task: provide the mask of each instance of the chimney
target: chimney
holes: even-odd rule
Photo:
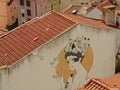
[[[105,6],[104,9],[102,17],[104,22],[106,23],[104,24],[111,26],[116,27],[116,15],[115,11],[116,7],[113,5],[107,5],[109,6]]]

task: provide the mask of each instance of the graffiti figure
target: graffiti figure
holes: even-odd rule
[[[79,87],[84,84],[87,78],[87,73],[86,69],[82,66],[82,61],[86,53],[87,49],[90,45],[89,46],[89,41],[90,39],[85,37],[79,38],[78,36],[78,38],[74,40],[70,39],[65,49],[64,50],[64,56],[63,56],[65,61],[66,61],[68,66],[71,71],[76,71],[76,75],[75,73],[73,78],[73,74],[70,74],[66,82],[64,82],[64,74],[60,76],[56,75],[53,75],[53,79],[54,78],[60,83],[61,87],[59,90],[74,90],[74,89]],[[54,58],[54,63],[51,63],[55,68],[60,70],[61,68],[61,70],[65,68],[59,67],[58,63],[59,64],[60,59],[56,58],[55,60]]]

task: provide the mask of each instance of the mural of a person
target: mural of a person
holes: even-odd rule
[[[78,38],[74,40],[70,39],[68,43],[65,47],[60,53],[57,59],[54,60],[54,63],[51,64],[55,67],[56,71],[56,73],[57,75],[52,76],[60,83],[61,87],[61,89],[59,90],[73,90],[84,84],[84,83],[87,79],[87,75],[92,65],[93,64],[89,65],[90,67],[85,67],[88,63],[90,64],[89,62],[90,60],[87,59],[94,59],[93,58],[93,55],[89,53],[91,53],[92,52],[89,44],[90,39],[85,37],[80,38],[79,36]],[[87,56],[87,53],[92,56],[92,58]],[[87,60],[88,60],[88,62],[86,62]],[[91,61],[91,64],[92,62],[92,60]]]
[[[71,48],[71,50],[67,50],[65,52],[65,57],[67,61],[68,65],[70,69],[71,70],[75,70],[76,72],[75,78],[74,79],[71,85],[70,90],[73,90],[83,84],[84,84],[84,81],[85,83],[87,76],[86,78],[87,72],[84,67],[83,67],[81,63],[83,59],[88,46],[89,46],[89,38],[83,37],[82,40],[78,39],[76,39],[76,40],[72,42],[71,46],[69,46],[69,49]]]

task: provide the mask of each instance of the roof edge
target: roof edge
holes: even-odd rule
[[[41,48],[45,45],[49,43],[53,40],[62,35],[66,32],[70,30],[79,24],[76,23],[74,24],[70,27],[65,30],[65,31],[60,34],[59,34],[51,39],[45,43],[41,45],[29,53],[27,54],[23,57],[12,64],[6,67],[10,68],[15,65],[23,59],[28,56],[32,54],[31,53]]]

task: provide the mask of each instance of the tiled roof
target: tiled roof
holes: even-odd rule
[[[110,87],[114,88],[115,87],[120,88],[120,74],[117,74],[109,78],[104,79],[104,83],[105,81],[109,86]]]
[[[103,23],[103,22],[90,19],[79,16],[68,14],[58,12],[59,14],[77,23],[84,24],[89,26],[96,27],[102,29],[106,29],[111,28],[109,27]]]
[[[109,1],[111,0],[105,0],[104,2],[97,6],[98,9],[103,12],[105,6],[111,5],[113,4]]]
[[[15,63],[24,57],[29,54],[34,50],[42,45],[46,43],[50,40],[54,38],[64,32],[69,28],[73,27],[75,24],[75,23],[65,18],[54,12],[52,12],[43,17],[39,18],[38,19],[31,22],[31,21],[15,29],[9,33],[5,35],[0,38],[0,67],[5,65],[9,66]]]
[[[89,7],[88,7],[86,11],[87,11],[87,13],[93,10],[95,8],[91,6]]]
[[[89,82],[87,82],[84,86],[84,87],[76,89],[74,90],[110,90],[110,89],[106,84],[106,83],[99,79],[98,79],[92,78],[94,79],[89,80]]]
[[[61,11],[62,12],[70,14],[72,14],[72,11],[75,10],[80,11],[82,7],[83,6],[78,5],[74,5],[70,4],[70,5]]]
[[[5,29],[1,27],[0,27],[0,36],[8,32],[9,31]]]
[[[117,74],[113,76],[109,78],[108,78],[101,80],[103,79],[96,79],[94,78],[89,80],[84,86],[84,87],[76,89],[74,90],[111,90],[111,88],[119,88],[120,90],[120,74]]]

